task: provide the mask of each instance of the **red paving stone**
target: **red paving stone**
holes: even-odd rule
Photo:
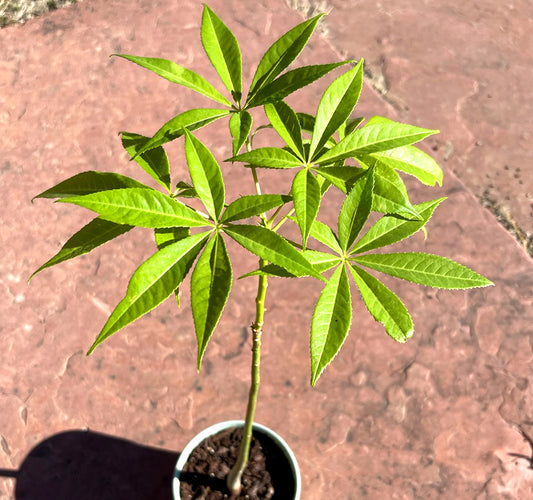
[[[533,266],[525,251],[477,200],[488,179],[504,179],[492,193],[498,203],[508,205],[524,228],[530,227],[523,185],[530,183],[531,123],[520,93],[531,72],[530,53],[519,49],[532,45],[528,2],[514,2],[514,9],[491,0],[476,10],[467,2],[455,9],[435,1],[432,7],[404,0],[391,9],[386,2],[353,14],[360,3],[333,1],[324,36],[315,36],[299,63],[335,61],[340,53],[367,60],[376,82],[384,76],[386,95],[367,84],[358,111],[365,116],[380,114],[443,130],[440,136],[426,142],[445,168],[445,186],[436,193],[414,186],[415,201],[444,194],[449,197],[432,218],[427,242],[419,235],[399,248],[433,252],[453,258],[490,277],[497,287],[466,292],[436,291],[394,281],[392,285],[412,311],[417,333],[407,345],[394,344],[370,319],[357,297],[355,326],[341,352],[314,389],[309,386],[308,327],[319,284],[308,280],[272,281],[269,291],[261,396],[257,420],[277,430],[291,444],[299,460],[303,478],[303,500],[381,498],[414,499],[525,499],[533,497],[532,449],[524,435],[533,435],[533,396],[531,388],[533,301]],[[0,499],[168,498],[172,463],[192,434],[218,420],[240,418],[245,406],[250,356],[247,330],[252,318],[253,280],[237,281],[220,327],[209,346],[201,374],[194,370],[195,342],[185,285],[181,310],[169,302],[114,337],[87,359],[83,354],[126,288],[127,277],[154,248],[147,232],[135,231],[85,257],[39,274],[28,288],[27,277],[91,216],[83,210],[37,200],[32,206],[30,197],[62,179],[88,169],[117,170],[137,175],[123,153],[116,132],[123,129],[148,135],[182,109],[203,100],[125,61],[107,58],[113,52],[166,57],[216,80],[199,43],[200,2],[90,0],[0,32],[0,184],[3,200],[0,271]],[[254,2],[214,0],[209,3],[236,34],[246,52],[244,74],[248,81],[265,46],[302,19],[281,0]],[[220,160],[229,155],[226,130],[217,133],[212,125],[199,133]],[[299,109],[313,111],[324,81],[290,99]],[[179,144],[169,148],[176,176],[185,172]],[[253,268],[255,260],[234,258],[237,275]],[[245,188],[239,180],[229,195],[235,197]],[[520,179],[508,178],[521,167]],[[276,189],[267,178],[264,189]],[[423,27],[424,38],[414,36]]]

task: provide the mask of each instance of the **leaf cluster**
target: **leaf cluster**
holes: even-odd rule
[[[413,333],[413,322],[403,302],[368,269],[427,286],[452,289],[485,286],[492,282],[448,258],[424,253],[383,253],[383,249],[422,231],[443,198],[412,204],[400,172],[413,176],[428,186],[442,183],[442,171],[435,161],[414,144],[437,132],[375,116],[367,121],[352,116],[363,87],[363,60],[297,67],[287,70],[306,45],[322,15],[311,18],[288,31],[267,50],[258,65],[246,95],[243,94],[241,52],[236,37],[211,9],[204,5],[201,28],[202,45],[225,90],[219,90],[200,75],[169,60],[127,55],[117,55],[181,86],[187,87],[212,101],[214,106],[185,110],[168,121],[150,137],[122,131],[122,144],[130,156],[159,186],[158,190],[122,174],[89,171],[77,174],[36,196],[89,208],[98,216],[72,236],[58,253],[33,273],[86,253],[136,227],[152,228],[157,249],[133,274],[124,297],[114,309],[88,353],[108,337],[145,314],[178,291],[184,279],[191,274],[191,305],[198,344],[197,369],[220,318],[232,288],[232,267],[225,243],[229,238],[259,258],[260,266],[244,276],[311,277],[324,282],[313,313],[310,332],[311,380],[313,386],[344,343],[352,322],[352,287],[358,290],[369,312],[394,340],[404,343]],[[224,161],[242,166],[243,176],[252,174],[256,192],[227,201],[223,169],[205,144],[193,134],[195,130],[228,117],[232,156]],[[340,66],[350,66],[325,89],[314,116],[293,110],[284,99],[295,91],[310,84]],[[173,183],[164,144],[184,136],[189,179]],[[253,148],[252,139],[264,126],[253,128],[252,108],[263,108],[269,127],[276,131],[285,146]],[[278,194],[261,194],[259,176],[262,169],[280,169],[293,171],[291,184]],[[344,198],[335,228],[320,222],[318,215],[331,189],[339,190]],[[297,242],[288,240],[278,232],[285,223],[296,224],[302,238]],[[379,214],[372,224],[371,213]]]

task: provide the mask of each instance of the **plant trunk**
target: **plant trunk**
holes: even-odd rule
[[[233,495],[238,495],[242,489],[241,478],[248,461],[249,454],[252,435],[252,428],[255,412],[260,381],[260,368],[261,342],[265,308],[265,298],[268,284],[266,276],[259,276],[258,289],[256,300],[256,315],[255,320],[251,327],[253,336],[252,355],[251,380],[247,409],[242,439],[239,452],[238,460],[230,472],[227,478],[227,485],[229,492]],[[260,259],[260,268],[266,264],[265,260]]]

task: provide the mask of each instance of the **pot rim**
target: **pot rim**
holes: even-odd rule
[[[189,441],[180,454],[175,467],[173,482],[173,492],[175,500],[181,500],[180,487],[180,475],[192,451],[203,441],[210,436],[232,427],[244,427],[244,420],[228,420],[210,426],[204,429],[197,434]],[[299,467],[295,456],[290,447],[282,437],[270,428],[261,424],[253,422],[253,429],[262,432],[271,438],[283,451],[290,463],[295,482],[295,493],[294,500],[299,500],[301,493],[301,477]]]

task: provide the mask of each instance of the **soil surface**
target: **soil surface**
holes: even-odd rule
[[[225,480],[238,457],[240,443],[242,436],[242,428],[224,431],[207,439],[193,451],[181,475],[181,492],[183,500],[202,499],[208,500],[235,499],[259,500],[282,499],[290,500],[294,498],[294,485],[288,462],[283,453],[269,437],[260,433],[254,433],[250,451],[250,458],[242,478],[243,489],[238,497],[231,497],[226,487]]]

